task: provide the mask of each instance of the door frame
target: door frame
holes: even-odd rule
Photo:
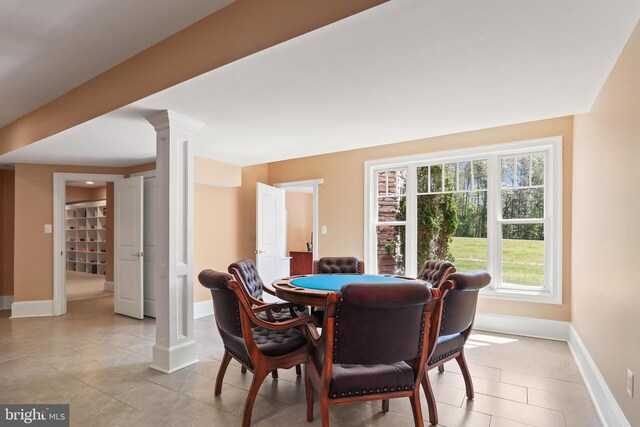
[[[319,202],[319,191],[318,186],[324,183],[324,179],[320,178],[318,179],[314,179],[301,181],[287,182],[273,184],[274,187],[284,189],[285,191],[285,202],[286,200],[286,190],[296,188],[312,188],[313,196],[313,242],[312,240],[313,248],[313,260],[317,260],[319,251],[319,238],[318,234],[319,228],[319,218],[318,214]]]
[[[125,177],[124,175],[116,174],[74,173],[54,173],[53,176],[53,308],[53,315],[62,315],[67,313],[67,304],[65,283],[66,261],[65,253],[66,245],[65,220],[66,192],[66,186],[68,181],[91,181],[114,182]]]

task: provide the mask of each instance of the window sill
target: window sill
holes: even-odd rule
[[[562,299],[560,295],[557,295],[550,292],[507,289],[494,289],[485,288],[479,294],[482,299],[498,299],[514,301],[528,302],[549,304],[562,305]]]

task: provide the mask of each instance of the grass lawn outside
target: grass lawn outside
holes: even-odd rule
[[[503,239],[503,281],[508,283],[538,286],[544,286],[544,241],[538,240],[525,240]],[[487,238],[480,238],[454,237],[451,246],[451,250],[455,258],[454,264],[459,272],[487,269]]]

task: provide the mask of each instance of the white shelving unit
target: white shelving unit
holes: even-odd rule
[[[106,247],[107,211],[106,200],[70,204],[66,206],[66,270],[101,275],[106,275]]]

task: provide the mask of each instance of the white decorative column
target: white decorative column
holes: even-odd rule
[[[158,188],[157,216],[158,220],[158,246],[156,276],[157,291],[156,314],[156,341],[153,351],[153,359],[151,367],[163,372],[170,373],[197,362],[196,345],[194,338],[193,317],[193,157],[189,141],[190,137],[202,127],[202,123],[174,112],[163,110],[148,116],[147,120],[154,126],[157,134],[156,172]]]

